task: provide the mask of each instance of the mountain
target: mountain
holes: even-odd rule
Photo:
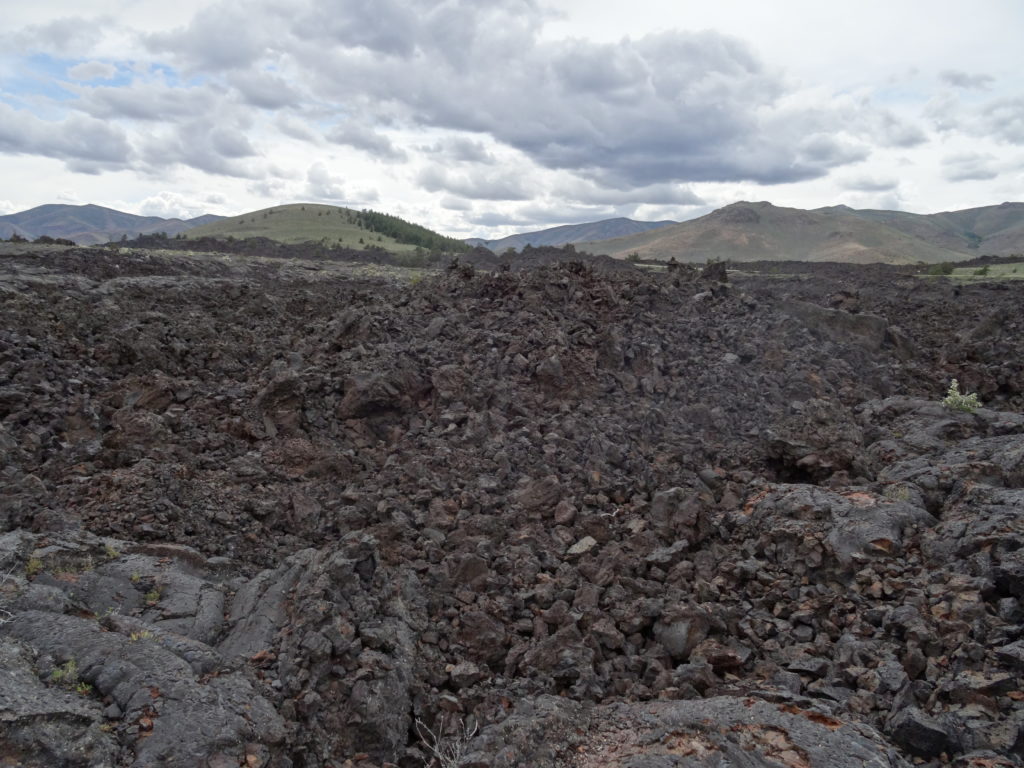
[[[999,254],[1024,252],[1024,204],[1018,203],[928,215],[891,211],[859,211],[843,206],[806,210],[775,206],[767,202],[737,202],[699,218],[644,233],[607,240],[579,243],[580,249],[622,258],[634,253],[648,259],[702,262],[712,259],[740,261],[779,260],[835,261],[861,263],[880,262],[897,264],[928,263],[963,260],[987,253]]]
[[[976,255],[986,254],[1005,255],[1024,253],[1024,203],[1005,202],[999,205],[923,215],[895,211],[877,210],[858,210],[848,209],[853,215],[880,222],[900,231],[952,250],[962,251]]]
[[[470,246],[463,241],[444,236],[419,225],[407,222],[397,217],[372,211],[358,211],[342,207],[308,203],[277,206],[223,219],[189,230],[187,238],[213,237],[218,238],[232,237],[237,238],[262,237],[286,243],[298,243],[310,241],[326,241],[333,244],[357,248],[374,245],[390,251],[411,251],[416,249],[458,251],[469,250]]]
[[[467,239],[467,243],[474,246],[481,245],[497,253],[501,253],[510,248],[519,251],[528,244],[535,247],[546,246],[559,246],[587,241],[603,240],[637,234],[671,225],[677,223],[672,221],[639,221],[621,217],[601,221],[570,225],[565,225],[538,231],[517,234],[494,240],[475,238]]]
[[[48,204],[17,213],[0,216],[0,237],[7,239],[16,234],[31,240],[43,235],[69,239],[81,245],[88,245],[118,240],[123,236],[133,237],[137,235],[163,232],[173,236],[222,217],[209,214],[188,220],[168,219],[152,216],[139,216],[96,205],[78,205]]]

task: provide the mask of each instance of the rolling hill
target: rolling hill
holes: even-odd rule
[[[465,241],[473,245],[481,245],[497,253],[501,253],[510,248],[519,251],[528,244],[535,247],[546,246],[558,247],[567,244],[616,238],[640,233],[674,224],[674,221],[639,221],[621,217],[601,221],[570,225],[565,225],[542,230],[511,235],[503,238],[491,240],[472,238]]]
[[[806,210],[775,206],[767,202],[737,202],[699,218],[644,233],[607,240],[579,243],[581,249],[622,258],[634,253],[645,259],[702,262],[712,259],[741,261],[774,260],[840,261],[858,263],[884,262],[893,264],[932,263],[969,259],[984,253],[1004,254],[1024,251],[1024,204],[1017,203],[939,214],[924,215],[890,211],[857,211],[844,206]]]
[[[397,217],[370,211],[357,211],[342,207],[307,203],[276,206],[223,219],[191,230],[185,236],[189,238],[209,237],[226,238],[264,237],[286,243],[298,243],[310,241],[326,241],[331,244],[357,248],[376,246],[395,252],[411,251],[417,248],[463,251],[470,248],[464,241],[446,237],[419,225],[408,223]]]
[[[1024,203],[1014,203],[1006,202],[999,205],[922,215],[895,211],[845,209],[850,213],[859,217],[880,222],[900,231],[949,249],[975,254],[1006,255],[1024,253]]]
[[[164,232],[172,236],[221,218],[213,215],[205,215],[190,220],[168,219],[152,216],[139,216],[96,205],[81,205],[47,204],[24,211],[0,217],[0,238],[9,239],[14,233],[31,240],[44,235],[52,237],[69,239],[81,245],[90,245],[117,240],[124,236],[131,238],[137,235]]]

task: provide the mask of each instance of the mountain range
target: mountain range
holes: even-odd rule
[[[1024,203],[1018,202],[931,214],[884,210],[859,210],[840,205],[807,210],[777,206],[767,202],[737,202],[692,220],[647,222],[620,218],[527,232],[493,240],[473,238],[465,242],[501,253],[508,249],[575,244],[580,250],[622,258],[665,260],[674,258],[681,262],[779,260],[909,263],[959,261],[982,255],[1024,255]],[[64,238],[86,245],[154,233],[243,237],[259,235],[288,242],[323,239],[357,248],[370,244],[393,250],[410,250],[423,237],[441,238],[438,242],[453,242],[419,226],[382,214],[369,214],[382,220],[376,224],[361,219],[368,214],[332,206],[293,204],[227,218],[210,214],[186,220],[138,216],[95,205],[68,205],[52,204],[0,217],[0,239],[16,234],[31,240],[43,235]]]
[[[699,218],[642,233],[617,238],[578,243],[578,249],[623,258],[635,254],[642,259],[704,262],[713,259],[738,261],[779,260],[834,261],[860,263],[880,262],[903,264],[959,261],[986,254],[1007,255],[1024,253],[1024,203],[1012,203],[934,214],[920,214],[881,210],[856,210],[843,205],[807,210],[775,206],[767,202],[736,202]]]
[[[21,212],[0,216],[0,238],[8,239],[15,234],[30,240],[44,235],[55,238],[65,238],[84,246],[113,241],[125,236],[132,238],[140,234],[151,234],[159,231],[173,236],[199,226],[218,220],[223,217],[209,214],[186,220],[175,218],[168,219],[154,216],[139,216],[91,204],[84,205],[46,204]]]
[[[564,225],[542,230],[512,235],[498,239],[490,240],[478,238],[469,238],[466,242],[474,246],[483,246],[496,253],[502,253],[510,248],[520,252],[527,244],[534,247],[547,246],[559,247],[568,244],[589,241],[599,241],[639,234],[678,223],[670,220],[660,221],[640,221],[620,217],[611,219],[572,225]]]

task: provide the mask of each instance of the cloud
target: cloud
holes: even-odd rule
[[[222,88],[212,85],[201,87],[172,87],[163,82],[141,79],[129,85],[86,87],[78,89],[80,97],[76,104],[77,108],[94,117],[108,119],[125,119],[158,122],[169,122],[207,114],[224,107],[225,92]]]
[[[77,17],[63,17],[41,25],[33,25],[22,29],[12,35],[10,41],[11,49],[15,50],[47,53],[67,58],[78,58],[88,56],[113,24],[113,20],[108,17],[89,18]]]
[[[486,4],[464,0],[347,0],[342,11],[325,0],[310,0],[290,6],[287,14],[261,2],[245,7],[223,2],[201,11],[187,27],[148,39],[153,50],[169,53],[186,71],[247,71],[285,60],[318,102],[361,115],[358,122],[343,122],[327,138],[354,147],[385,161],[405,161],[407,155],[374,126],[382,124],[489,134],[499,143],[519,150],[544,169],[567,170],[608,187],[625,188],[683,181],[747,181],[776,184],[822,177],[831,170],[866,156],[872,130],[862,127],[863,137],[837,135],[849,130],[841,113],[823,104],[796,106],[785,100],[790,89],[780,74],[766,67],[744,41],[714,32],[666,32],[607,44],[578,39],[547,41],[539,34],[546,17],[539,4],[525,0],[492,0]],[[890,145],[909,146],[922,140],[921,134],[889,117],[882,139]],[[467,143],[438,148],[460,162],[484,162],[481,148]],[[812,132],[833,136],[802,143],[808,125]]]
[[[897,148],[910,148],[922,144],[927,140],[927,136],[921,128],[903,120],[888,111],[878,110],[872,110],[868,107],[867,113],[872,136],[881,146]]]
[[[519,227],[544,228],[561,225],[581,223],[631,215],[634,210],[633,206],[618,208],[606,206],[591,206],[567,205],[558,199],[545,202],[523,204],[510,211],[483,211],[466,217],[474,225],[484,227],[512,226]]]
[[[146,198],[137,206],[138,214],[146,216],[157,216],[163,218],[170,218],[189,219],[207,213],[206,206],[208,199],[199,200],[191,198],[176,192],[162,191]]]
[[[482,142],[464,137],[453,137],[436,142],[432,145],[419,147],[420,151],[432,157],[432,159],[460,163],[494,164],[498,161]]]
[[[553,192],[556,196],[572,202],[593,205],[669,205],[690,206],[703,205],[705,201],[701,198],[687,185],[663,183],[624,189],[614,189],[602,187],[591,182],[577,178],[571,178],[555,185]]]
[[[358,189],[350,191],[346,188],[341,178],[332,174],[324,163],[318,162],[308,168],[306,179],[306,185],[303,192],[303,196],[313,200],[358,207],[376,202],[379,198],[378,192],[371,189]]]
[[[341,179],[331,174],[322,162],[318,162],[308,168],[306,193],[311,199],[330,201],[343,201],[347,198]]]
[[[996,100],[986,106],[983,112],[984,125],[988,133],[996,138],[1009,143],[1018,144],[1024,144],[1024,98],[1019,98]]]
[[[67,72],[69,78],[80,81],[107,80],[113,78],[117,73],[117,67],[107,62],[95,61],[89,61],[80,63],[69,68]]]
[[[973,104],[968,107],[955,95],[947,93],[931,99],[926,107],[926,114],[939,131],[946,133],[960,131],[970,136],[988,138],[1011,144],[1024,145],[1024,97],[993,99],[978,106]]]
[[[276,116],[275,123],[276,127],[284,134],[292,138],[307,142],[316,144],[321,142],[321,137],[312,130],[307,124],[296,118],[285,113],[281,113]]]
[[[954,87],[965,89],[982,89],[987,90],[995,78],[986,74],[971,74],[957,70],[943,70],[939,76],[942,81]]]
[[[282,77],[271,72],[249,70],[235,73],[229,76],[228,81],[241,95],[246,103],[262,109],[276,110],[295,105],[299,103],[300,99],[298,92]]]
[[[472,201],[456,196],[447,195],[440,200],[440,206],[445,209],[455,211],[471,211],[473,207]]]
[[[987,180],[996,178],[1000,173],[996,158],[990,154],[964,153],[945,157],[942,162],[944,178],[950,181]]]
[[[69,169],[85,173],[98,173],[103,170],[125,166],[130,160],[132,150],[123,129],[107,122],[76,114],[59,121],[45,121],[26,111],[16,110],[0,101],[0,151],[16,154],[33,154],[63,160]]]
[[[284,18],[278,18],[278,12],[271,4],[263,2],[218,2],[201,9],[187,26],[165,33],[153,33],[144,37],[144,42],[151,53],[168,55],[187,72],[217,73],[228,70],[246,69],[261,59],[271,48],[271,44],[288,27]]]
[[[387,162],[401,162],[407,159],[406,153],[395,146],[387,136],[375,130],[367,124],[348,120],[329,132],[326,138],[332,142],[353,147],[367,153],[377,159]]]
[[[416,183],[425,190],[432,192],[445,192],[468,198],[482,200],[528,200],[536,193],[529,188],[522,176],[508,170],[497,172],[491,169],[465,172],[453,172],[441,166],[431,165],[421,170],[416,177]]]
[[[242,161],[257,154],[244,131],[223,123],[215,115],[196,118],[151,134],[141,141],[139,149],[141,157],[151,172],[173,165],[183,165],[213,174],[250,178],[256,176],[256,170]]]
[[[899,185],[899,180],[892,178],[868,176],[857,176],[841,180],[839,183],[843,189],[864,192],[885,192],[896,189]]]

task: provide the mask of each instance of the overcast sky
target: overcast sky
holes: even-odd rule
[[[96,203],[135,213],[186,217],[208,212],[230,215],[286,202],[315,201],[391,212],[457,236],[489,236],[615,216],[686,219],[743,198],[807,208],[836,204],[933,212],[1024,199],[1024,4],[1016,0],[861,2],[605,0],[138,0],[0,0],[4,28],[0,52],[0,214],[51,202]]]

